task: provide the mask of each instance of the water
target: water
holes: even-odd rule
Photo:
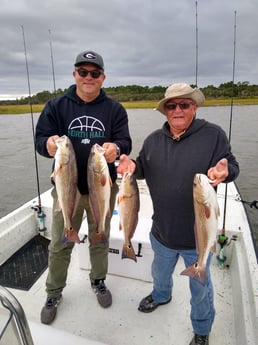
[[[38,190],[33,145],[31,114],[24,114],[22,115],[0,115],[0,125],[1,129],[0,142],[0,188],[1,194],[0,217],[2,217],[38,194]],[[258,186],[257,181],[258,161],[257,157],[258,145],[258,138],[257,134],[258,126],[258,106],[233,106],[233,118],[231,132],[231,138],[232,150],[236,157],[240,165],[241,172],[236,182],[240,191],[243,200],[249,201],[258,200]],[[133,150],[131,155],[132,159],[136,157],[144,139],[149,133],[156,129],[161,127],[166,118],[156,111],[149,109],[133,109],[128,111],[130,129],[133,141]],[[229,134],[230,117],[231,107],[210,107],[208,108],[199,108],[197,117],[204,118],[221,126]],[[39,183],[40,193],[51,187],[50,179],[52,160],[37,155],[38,168],[39,174]],[[258,209],[247,207],[247,211],[255,234],[258,240]],[[34,114],[34,123],[36,123],[38,118],[38,114]]]

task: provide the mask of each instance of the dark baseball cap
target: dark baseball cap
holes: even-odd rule
[[[78,66],[87,63],[91,63],[96,65],[103,70],[104,70],[104,64],[102,56],[97,53],[93,51],[86,51],[79,53],[76,59],[74,66]]]

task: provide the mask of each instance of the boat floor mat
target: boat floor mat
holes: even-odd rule
[[[29,290],[32,286],[46,269],[48,265],[48,246],[50,241],[41,235],[37,235],[22,247],[7,260],[0,268],[0,285],[11,288],[23,290]]]

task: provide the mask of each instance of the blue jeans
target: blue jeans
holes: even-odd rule
[[[154,251],[154,258],[152,264],[153,290],[151,294],[154,301],[160,303],[168,301],[172,297],[173,281],[172,274],[180,256],[182,256],[186,267],[192,265],[197,259],[197,253],[195,249],[189,250],[176,250],[166,247],[156,240],[154,236],[150,232],[150,239],[153,251]],[[207,269],[206,274],[207,278],[205,286],[194,279],[189,278],[189,283],[191,295],[191,311],[190,316],[194,333],[201,335],[208,335],[211,330],[215,315],[215,312],[213,299],[213,287],[210,276],[210,265],[212,254],[210,254],[207,264]]]

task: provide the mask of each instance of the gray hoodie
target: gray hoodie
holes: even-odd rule
[[[226,182],[232,181],[239,175],[239,166],[235,158],[231,152],[230,144],[224,131],[218,126],[201,119],[194,119],[187,131],[181,136],[179,140],[174,140],[170,132],[168,122],[164,123],[162,128],[151,133],[145,140],[142,148],[136,160],[136,175],[137,179],[141,179],[145,178],[150,191],[154,209],[152,231],[155,238],[165,246],[174,249],[195,249],[194,224],[193,193],[193,178],[196,173],[202,173],[206,174],[209,168],[215,165],[220,159],[225,158],[228,160],[229,172]]]

